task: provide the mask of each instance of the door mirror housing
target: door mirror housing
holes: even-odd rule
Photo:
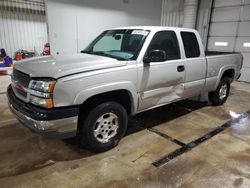
[[[161,62],[166,61],[166,52],[163,50],[153,50],[149,52],[148,55],[147,55],[144,57],[143,62],[149,64],[151,62]]]

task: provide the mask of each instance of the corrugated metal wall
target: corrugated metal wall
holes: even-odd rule
[[[194,29],[196,25],[197,12],[198,6],[198,0],[185,0],[184,5],[183,22],[183,27],[188,28]]]
[[[0,0],[0,48],[5,48],[7,53],[11,56],[13,56],[15,51],[19,49],[36,50],[39,54],[42,52],[44,44],[48,41],[47,36],[47,28],[45,10],[45,4],[44,0]]]
[[[233,0],[228,1],[222,0],[215,0],[213,6],[212,13],[212,17],[211,21],[208,42],[208,50],[212,50],[234,52],[242,52],[244,59],[242,71],[242,75],[240,80],[250,82],[250,0]]]
[[[183,20],[184,4],[184,0],[163,0],[162,3],[162,8],[161,25],[163,26],[167,26],[182,27],[183,25]]]
[[[199,31],[202,38],[203,43],[206,45],[208,32],[209,20],[210,17],[212,0],[191,0],[193,1],[187,0],[162,0],[162,8],[161,25],[166,26],[184,27],[193,28],[196,26],[196,29]]]
[[[197,11],[198,5],[198,0],[162,0],[162,8],[161,25],[166,26],[184,27],[189,28],[195,28],[196,22]]]

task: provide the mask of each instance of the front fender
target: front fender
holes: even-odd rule
[[[78,105],[82,104],[88,99],[96,95],[108,92],[119,90],[126,90],[129,92],[131,101],[132,102],[131,107],[132,105],[132,114],[134,114],[137,109],[138,100],[137,91],[134,85],[130,82],[125,81],[123,82],[107,83],[105,84],[97,85],[89,87],[85,89],[77,94],[74,100],[74,105]]]

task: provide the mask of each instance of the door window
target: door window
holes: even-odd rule
[[[154,36],[148,48],[147,53],[149,53],[154,50],[161,50],[165,51],[167,60],[171,60],[180,59],[180,53],[178,41],[176,35],[174,31],[158,31]]]

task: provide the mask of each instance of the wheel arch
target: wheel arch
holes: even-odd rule
[[[120,96],[124,96],[126,95],[130,102],[130,107],[129,112],[132,114],[134,114],[137,109],[138,99],[137,91],[135,87],[132,83],[128,82],[114,82],[116,83],[111,83],[93,86],[90,87],[85,89],[77,94],[74,100],[74,105],[79,105],[81,106],[92,99],[97,97],[104,96],[110,99],[116,95]]]
[[[133,114],[134,110],[133,103],[133,98],[128,90],[122,89],[118,90],[115,90],[97,94],[90,97],[85,100],[80,106],[78,120],[78,130],[79,130],[90,110],[91,109],[100,104],[106,102],[110,101],[119,103],[120,104],[124,107],[128,115],[129,114]]]
[[[216,84],[215,89],[217,88],[222,78],[226,77],[230,79],[230,82],[233,82],[235,75],[236,70],[235,66],[234,66],[228,65],[230,66],[223,67],[221,68],[219,74]]]

